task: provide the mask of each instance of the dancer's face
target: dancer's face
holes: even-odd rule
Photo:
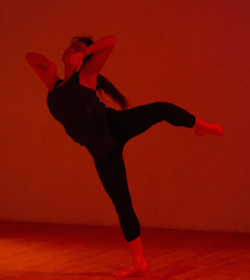
[[[86,48],[86,44],[80,41],[76,41],[72,43],[69,48],[66,49],[62,57],[63,62],[66,63],[69,61],[71,56],[79,52],[81,52]]]

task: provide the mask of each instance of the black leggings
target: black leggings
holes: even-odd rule
[[[186,111],[172,104],[166,103],[154,103],[152,104],[146,105],[123,111],[117,111],[107,108],[106,108],[109,127],[112,135],[121,143],[120,147],[114,150],[104,157],[94,159],[97,170],[104,187],[114,204],[119,217],[122,230],[127,241],[132,241],[140,235],[140,226],[137,218],[134,212],[132,205],[127,183],[126,174],[122,154],[123,147],[126,142],[133,137],[140,134],[156,123],[164,120],[173,125],[191,127],[195,124],[195,117],[190,114]]]

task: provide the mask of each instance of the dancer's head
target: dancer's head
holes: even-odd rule
[[[70,60],[70,56],[78,52],[82,51],[87,47],[94,43],[92,36],[78,36],[73,38],[72,38],[70,42],[71,43],[70,47],[66,49],[63,55],[62,59],[65,64],[67,64]],[[102,90],[107,94],[111,96],[117,103],[119,103],[122,108],[123,109],[127,109],[129,105],[125,97],[110,83],[107,79],[100,75],[98,75],[97,82],[98,82],[97,86],[97,90]],[[83,59],[82,67],[93,55],[94,54],[92,54]]]
[[[63,62],[66,63],[67,63],[71,55],[75,54],[78,52],[82,51],[87,47],[92,44],[93,44],[93,41],[91,36],[85,36],[81,37],[77,36],[77,37],[72,38],[70,42],[70,47],[67,48],[64,53],[62,57]],[[83,59],[83,64],[90,59],[92,55],[91,55]]]
[[[93,44],[93,40],[92,38],[94,37],[90,36],[81,36],[83,37],[78,36],[73,38],[72,38],[70,42],[71,44],[75,42],[81,42],[85,44],[87,45],[85,46],[91,46],[89,45]]]

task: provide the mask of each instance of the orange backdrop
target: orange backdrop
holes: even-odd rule
[[[72,141],[66,134],[62,126],[52,118],[46,105],[46,88],[25,61],[25,52],[30,51],[40,52],[58,64],[59,76],[64,77],[61,56],[71,37],[84,34],[92,34],[95,39],[111,34],[117,36],[117,45],[102,71],[129,100],[133,106],[159,101],[171,102],[184,108],[205,121],[221,123],[225,133],[223,138],[210,136],[196,137],[192,129],[177,128],[165,123],[159,123],[143,134],[131,140],[125,147],[124,156],[133,205],[143,227],[217,231],[250,232],[249,128],[249,100],[250,84],[249,80],[250,42],[249,32],[250,20],[249,16],[250,2],[246,0],[221,1],[211,0],[198,1],[144,0],[93,0],[89,1],[73,0],[31,0],[21,1],[9,0],[0,2],[1,38],[1,85],[0,119],[1,187],[0,220],[99,225],[118,225],[118,220],[113,206],[105,192],[96,173],[92,159],[85,148]],[[107,106],[115,106],[108,99]]]

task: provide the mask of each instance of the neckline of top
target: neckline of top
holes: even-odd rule
[[[74,76],[77,76],[77,79],[78,83],[80,86],[92,91],[94,92],[96,91],[92,89],[85,86],[81,84],[80,83],[79,76],[79,72],[75,72],[67,81],[58,87],[58,86],[63,80],[61,79],[55,83],[54,89],[58,88],[56,89],[58,89],[62,87],[68,83]]]

